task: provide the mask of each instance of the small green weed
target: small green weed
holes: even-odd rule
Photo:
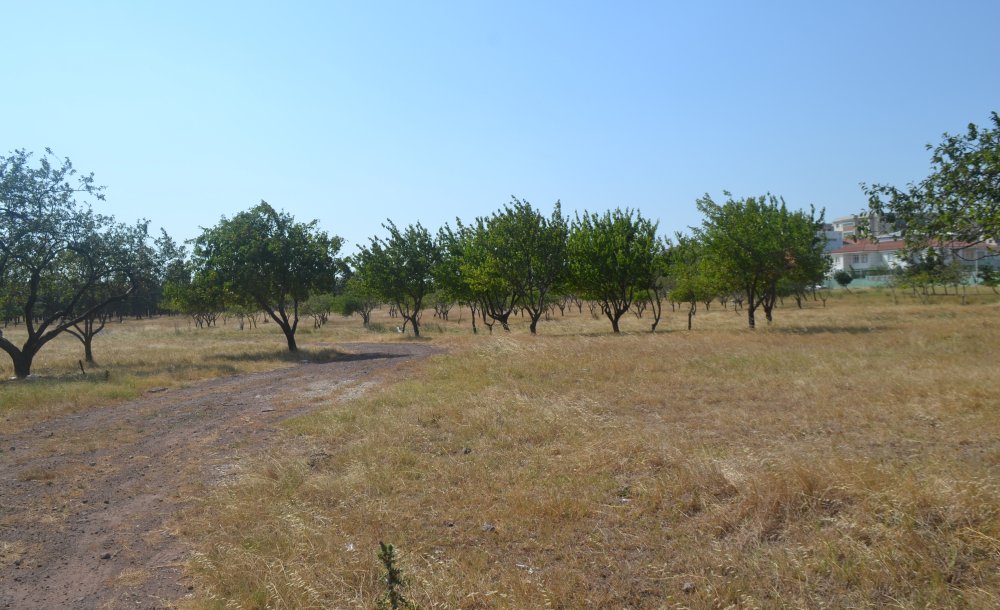
[[[378,602],[376,606],[378,610],[419,610],[418,606],[404,596],[401,590],[405,587],[405,581],[398,566],[394,548],[392,544],[379,543],[380,549],[378,556],[386,572],[382,578],[385,585],[386,591],[384,595]]]

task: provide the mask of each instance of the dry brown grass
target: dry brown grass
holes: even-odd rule
[[[375,341],[392,337],[364,331],[357,319],[334,318],[324,329],[313,330],[308,319],[302,321],[297,336],[301,351],[289,355],[282,335],[274,324],[261,324],[257,329],[239,331],[234,321],[207,329],[196,329],[186,317],[176,316],[112,323],[94,339],[95,364],[87,367],[87,375],[81,375],[78,362],[83,358],[82,344],[71,336],[63,334],[42,348],[34,363],[32,377],[25,381],[10,381],[14,371],[7,355],[0,352],[0,433],[8,433],[56,415],[117,404],[157,387],[174,387],[216,377],[273,369],[294,363],[301,359],[322,359],[334,356],[329,342],[354,340]],[[23,340],[23,328],[4,328],[4,335],[16,343]]]
[[[288,423],[288,443],[187,515],[180,528],[199,545],[193,566],[203,593],[195,608],[371,608],[380,593],[377,541],[393,542],[402,552],[410,596],[426,608],[1000,607],[1000,489],[999,378],[995,369],[1000,307],[988,301],[962,307],[944,298],[930,305],[892,304],[888,294],[838,295],[826,308],[780,309],[773,327],[746,332],[744,317],[717,308],[698,314],[693,332],[679,331],[684,316],[673,313],[664,334],[641,333],[647,322],[630,319],[624,336],[609,336],[607,321],[577,315],[541,324],[539,338],[525,332],[472,336],[455,332],[434,337],[453,351],[421,366],[420,375]]]

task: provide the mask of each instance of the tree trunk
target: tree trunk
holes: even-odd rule
[[[657,327],[661,319],[663,310],[663,297],[659,292],[654,289],[650,289],[650,305],[654,318],[651,327],[651,332],[655,333]]]
[[[620,333],[619,321],[627,312],[629,308],[622,309],[615,309],[615,311],[608,310],[608,316],[611,321],[613,333],[618,334]]]
[[[294,330],[287,326],[283,325],[282,330],[285,335],[289,351],[292,352],[297,352],[297,347],[294,334]]]
[[[754,285],[752,284],[748,286],[746,294],[748,321],[749,327],[753,331],[755,328],[755,311],[759,304],[759,302],[756,297],[756,293]]]
[[[83,343],[84,343],[85,357],[85,361],[88,363],[93,363],[94,361],[92,350],[92,343],[93,335],[91,334],[85,337]]]
[[[104,315],[94,317],[86,318],[75,324],[71,328],[66,328],[66,332],[79,340],[83,344],[85,355],[85,360],[88,364],[94,362],[92,347],[93,338],[102,331],[105,326],[108,317]]]
[[[530,315],[531,322],[530,323],[530,335],[537,335],[536,327],[542,313],[540,309],[537,313],[533,312]]]
[[[13,363],[15,375],[18,379],[24,379],[30,375],[33,357],[34,354],[26,352],[22,352],[15,354],[10,354]]]

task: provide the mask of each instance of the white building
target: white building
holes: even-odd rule
[[[834,231],[841,232],[843,239],[850,239],[858,237],[858,231],[862,228],[866,228],[870,235],[880,235],[891,229],[887,224],[881,221],[877,215],[859,214],[852,214],[832,219],[830,222]]]
[[[846,244],[831,251],[832,265],[832,272],[844,270],[855,272],[862,277],[869,269],[891,269],[906,266],[908,262],[904,255],[905,243],[901,240],[874,242],[863,239],[855,242]]]
[[[856,278],[869,276],[871,270],[889,270],[908,266],[912,260],[918,259],[925,254],[926,250],[907,256],[904,242],[894,235],[875,241],[861,239],[830,251],[832,262],[831,272],[843,270],[850,271]],[[942,244],[932,244],[941,251],[944,262],[949,264],[955,257],[972,272],[977,272],[980,266],[997,266],[1000,262],[995,245],[983,243],[973,244],[962,242],[947,242]]]

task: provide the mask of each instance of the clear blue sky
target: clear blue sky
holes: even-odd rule
[[[0,155],[20,147],[40,153],[47,145],[107,186],[107,200],[94,206],[125,221],[145,217],[181,240],[262,200],[346,238],[350,248],[377,233],[386,217],[401,225],[419,221],[433,230],[445,222],[488,214],[516,195],[546,210],[559,198],[567,211],[631,206],[660,221],[664,235],[701,222],[694,201],[704,193],[781,194],[792,207],[825,206],[828,218],[864,208],[859,181],[901,184],[926,176],[930,160],[924,146],[1000,110],[1000,2],[552,2],[0,2],[4,41],[0,126]]]

